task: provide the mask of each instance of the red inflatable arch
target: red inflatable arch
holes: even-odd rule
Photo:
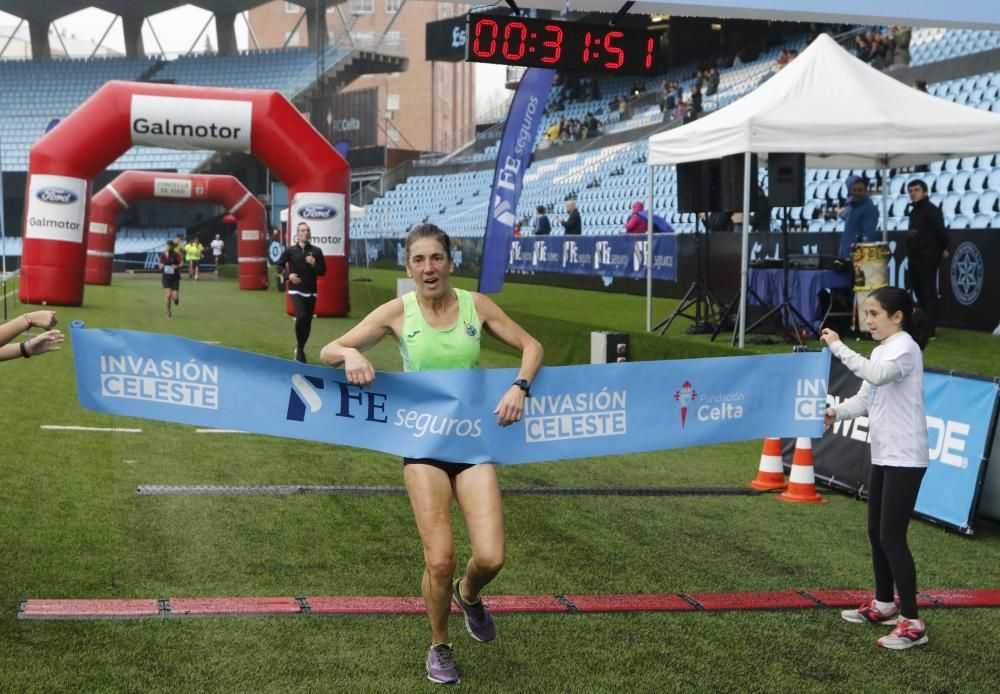
[[[316,315],[337,316],[348,314],[348,224],[350,172],[348,164],[289,101],[276,91],[244,90],[113,81],[107,83],[30,149],[19,297],[22,302],[74,306],[82,304],[85,274],[87,220],[92,179],[134,145],[247,152],[254,155],[290,188],[290,227],[307,220],[313,231],[313,242],[323,250],[329,270],[319,283]]]
[[[121,174],[93,197],[90,206],[87,242],[85,279],[87,284],[108,285],[111,281],[117,216],[135,201],[152,199],[165,201],[186,202],[194,201],[218,203],[227,209],[226,219],[236,223],[240,289],[265,289],[268,283],[266,249],[268,239],[266,209],[239,180],[232,176],[222,175],[174,174],[142,171],[129,171]]]

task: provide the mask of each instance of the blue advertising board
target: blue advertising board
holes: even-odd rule
[[[538,236],[516,237],[511,240],[508,272],[541,272],[620,277],[645,280],[649,245],[645,234],[621,234],[609,236]],[[673,281],[677,279],[677,240],[674,234],[654,234],[652,255],[653,275],[655,279]]]

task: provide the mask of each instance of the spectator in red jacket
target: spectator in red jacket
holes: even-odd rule
[[[637,201],[632,204],[632,213],[625,224],[625,229],[627,233],[646,233],[646,221],[639,213],[643,211],[644,207],[642,201]]]

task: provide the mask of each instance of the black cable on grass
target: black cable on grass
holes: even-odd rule
[[[240,486],[206,485],[139,485],[137,489],[138,496],[196,495],[406,495],[404,486],[311,485]],[[725,496],[756,496],[762,493],[748,488],[676,487],[508,487],[500,490],[504,496]]]

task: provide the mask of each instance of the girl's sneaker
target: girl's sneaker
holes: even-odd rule
[[[859,607],[853,610],[845,610],[841,612],[841,617],[846,621],[853,623],[888,624],[896,624],[898,617],[898,609],[894,604],[890,610],[884,612],[879,610],[875,605],[874,600]]]
[[[915,623],[900,616],[895,629],[890,634],[879,639],[877,646],[894,650],[905,650],[914,646],[926,644],[928,640],[925,626],[921,623]]]

